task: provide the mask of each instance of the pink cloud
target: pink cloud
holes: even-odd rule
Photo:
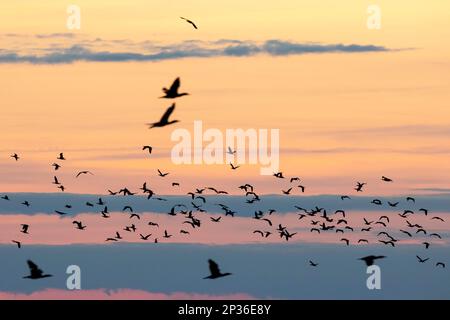
[[[123,289],[109,290],[105,289],[85,290],[66,290],[49,288],[39,291],[33,292],[29,294],[8,292],[0,292],[0,300],[253,300],[257,298],[245,293],[239,293],[223,295],[212,295],[196,293],[176,292],[167,294],[165,293],[159,293],[140,290],[128,289]]]

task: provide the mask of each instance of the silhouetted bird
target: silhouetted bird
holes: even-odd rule
[[[446,266],[445,263],[441,262],[437,262],[436,265],[436,267],[441,266],[443,268],[447,267]]]
[[[19,249],[21,248],[21,242],[14,240],[11,241],[16,244]]]
[[[27,263],[30,271],[30,275],[29,276],[25,276],[22,278],[33,279],[39,279],[43,278],[52,277],[52,275],[48,274],[44,274],[42,270],[33,262],[30,260],[28,260]]]
[[[94,174],[89,171],[80,171],[76,176],[77,179],[80,175],[84,174],[84,175],[88,174],[92,175]]]
[[[15,161],[19,161],[17,160],[20,159],[20,157],[16,154],[18,153],[14,153],[14,154],[9,157],[11,157],[15,159]]]
[[[63,154],[64,153],[60,153],[58,157],[56,158],[59,160],[66,160]]]
[[[359,258],[359,260],[363,260],[366,264],[368,266],[369,266],[373,265],[375,260],[385,258],[385,256],[378,256],[370,255],[365,257]]]
[[[417,260],[418,258],[419,263],[424,263],[429,260],[429,258],[425,258],[425,259],[422,258],[417,255],[416,256]]]
[[[53,163],[52,166],[53,166],[55,171],[59,169],[61,166],[59,164],[55,163]]]
[[[28,234],[29,226],[28,224],[21,224],[22,230],[19,232],[26,234]]]
[[[169,122],[169,118],[173,112],[175,108],[175,103],[174,103],[167,109],[159,121],[154,123],[147,123],[148,126],[149,124],[149,129],[156,127],[162,127],[175,123],[179,122],[179,120],[170,120]]]
[[[215,279],[231,275],[231,273],[221,273],[218,264],[211,259],[209,259],[208,262],[209,263],[210,275],[204,278],[205,279]]]
[[[186,21],[190,24],[196,29],[198,29],[195,23],[192,21],[186,18],[182,17],[179,17],[182,19]]]
[[[230,162],[231,169],[234,170],[238,169],[240,166],[238,165],[239,166],[234,166],[233,163]]]
[[[310,260],[309,261],[310,266],[315,267],[316,267],[320,264],[314,262]]]
[[[179,77],[175,79],[173,83],[169,89],[165,88],[165,87],[162,89],[165,94],[166,95],[159,98],[166,98],[171,99],[187,95],[189,95],[189,93],[178,93],[178,90],[180,86],[180,79]]]
[[[143,146],[142,150],[148,150],[149,154],[153,153],[152,152],[152,147],[147,145],[145,146]]]
[[[382,176],[382,181],[387,182],[393,182],[393,180],[385,176]]]

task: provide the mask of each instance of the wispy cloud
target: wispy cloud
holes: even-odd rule
[[[214,295],[182,292],[166,293],[151,292],[142,290],[128,289],[107,290],[105,289],[83,290],[76,290],[72,291],[59,289],[48,288],[40,291],[33,292],[29,294],[25,293],[7,292],[0,292],[0,299],[3,300],[253,300],[255,298],[248,294],[244,293],[240,293],[224,295]]]
[[[98,39],[94,41],[77,39],[76,42],[63,46],[50,46],[29,51],[22,49],[5,50],[0,53],[0,63],[62,64],[73,63],[78,61],[99,62],[153,61],[159,61],[186,58],[202,58],[228,56],[233,57],[247,57],[262,54],[273,56],[280,56],[329,53],[350,53],[383,52],[392,51],[384,46],[352,44],[336,44],[302,43],[278,40],[269,40],[264,42],[244,41],[231,39],[209,42],[192,40],[168,45],[161,45],[148,41],[136,43],[128,41],[120,41],[121,46],[118,50],[110,45],[117,42]],[[69,40],[75,37],[70,34],[35,35],[38,40],[62,38],[64,40]]]

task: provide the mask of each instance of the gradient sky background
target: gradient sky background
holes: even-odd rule
[[[0,6],[0,94],[1,104],[0,193],[8,193],[12,201],[0,200],[0,255],[9,257],[0,269],[0,300],[34,292],[36,298],[86,297],[111,298],[111,289],[115,298],[429,298],[448,299],[448,269],[435,268],[436,261],[450,263],[448,214],[450,186],[450,109],[450,3],[446,1],[388,1],[232,0],[220,3],[216,1],[143,0],[127,1],[78,0],[73,3],[81,7],[81,30],[66,29],[68,1],[1,1]],[[166,215],[172,204],[182,201],[190,206],[190,197],[169,198],[168,203],[136,197],[106,198],[112,218],[99,224],[101,207],[86,208],[85,201],[96,201],[98,195],[127,186],[133,192],[145,182],[159,195],[183,195],[197,187],[212,186],[242,196],[238,186],[251,181],[257,194],[278,194],[289,187],[289,181],[259,175],[260,165],[244,165],[233,172],[228,165],[174,165],[170,158],[172,130],[182,127],[192,131],[194,120],[202,120],[205,128],[232,129],[280,129],[280,169],[287,177],[300,176],[307,192],[299,197],[263,197],[263,202],[248,206],[242,197],[209,198],[205,206],[212,215],[220,214],[214,201],[225,201],[238,212],[236,218],[224,217],[220,225],[199,214],[205,223],[200,231],[185,239],[178,233],[182,219]],[[311,235],[306,220],[299,220],[293,205],[347,210],[349,220],[358,230],[348,236],[352,245],[345,247],[334,232]],[[131,221],[121,210],[128,203],[142,214],[138,232],[155,234],[163,243],[150,249],[136,235],[127,233],[123,243],[106,245],[104,239]],[[192,94],[176,100],[177,106],[173,118],[182,121],[172,126],[149,130],[144,123],[157,121],[172,101],[160,100],[162,86],[169,86],[176,77],[181,77],[181,90]],[[383,254],[384,291],[371,293],[365,286],[365,266],[355,259],[367,254]],[[424,225],[429,233],[408,238],[398,232],[406,222],[396,214],[406,209],[417,211],[421,206],[430,209],[430,216],[415,214],[410,220]],[[254,237],[253,229],[267,227],[251,217],[256,209],[267,210],[275,206],[280,212],[273,215],[273,237],[267,240]],[[83,267],[83,293],[65,291],[65,267],[73,263]],[[27,272],[25,260],[30,258],[56,277],[32,283],[20,279]],[[207,273],[207,258],[213,258],[234,276],[214,282],[198,282]],[[61,151],[67,157],[57,175],[68,190],[62,195],[51,183],[55,174],[51,165]],[[381,30],[367,29],[368,5],[379,4],[382,13]],[[375,220],[387,214],[393,221],[385,230],[380,225],[371,232],[362,232],[363,216]],[[377,232],[387,230],[400,239],[395,249],[378,243]],[[288,244],[279,239],[275,229],[280,222],[299,234]],[[367,181],[364,197],[356,197],[355,181]],[[69,202],[74,207],[65,218],[53,214]],[[72,219],[83,220],[89,227],[83,232],[73,229]],[[29,236],[20,233],[20,223],[30,223],[32,232]],[[148,220],[159,221],[164,227],[155,232],[147,224]],[[165,227],[175,235],[166,243],[160,238]],[[185,16],[198,23],[198,31],[178,17]],[[376,208],[369,203],[375,194],[385,205]],[[431,258],[427,264],[417,264],[416,253]],[[96,175],[74,178],[79,170],[90,170]],[[308,259],[320,261],[320,269],[309,268]],[[343,203],[336,195],[350,194],[353,200]],[[152,156],[141,150],[143,145],[153,145]],[[417,195],[417,204],[406,201],[404,195]],[[157,167],[171,175],[164,179],[157,176]],[[19,251],[10,240],[22,240],[24,247]],[[394,179],[394,184],[380,181],[382,174]],[[367,246],[356,243],[362,236],[371,241]],[[400,201],[396,209],[386,205],[386,201]],[[28,209],[19,203],[29,199],[33,205]],[[9,156],[16,151],[22,159],[17,162]],[[439,232],[443,239],[431,238],[430,232]],[[429,250],[424,249],[422,241],[433,242]],[[446,222],[431,219],[439,214]],[[313,45],[317,52],[304,52]],[[171,182],[179,182],[181,187],[173,188]]]
[[[368,193],[406,193],[415,188],[447,188],[450,173],[447,157],[450,152],[448,110],[450,76],[449,69],[450,44],[443,40],[449,37],[449,4],[445,0],[427,3],[404,1],[378,1],[382,11],[382,30],[369,30],[366,26],[368,2],[362,1],[280,1],[275,5],[270,1],[231,1],[220,5],[206,1],[134,1],[132,7],[129,1],[78,1],[82,17],[81,31],[66,30],[66,4],[56,1],[19,1],[0,4],[0,46],[6,52],[44,52],[79,45],[89,46],[95,51],[143,52],[143,41],[171,46],[193,40],[209,42],[221,39],[262,42],[273,39],[301,43],[377,45],[392,50],[387,52],[302,54],[283,55],[275,57],[263,54],[253,56],[173,59],[156,62],[78,62],[69,64],[2,63],[0,84],[2,101],[1,190],[15,192],[27,191],[44,192],[55,190],[47,181],[52,174],[50,165],[59,151],[64,151],[69,159],[60,177],[66,181],[79,169],[90,169],[97,175],[86,183],[66,184],[70,192],[104,192],[109,187],[141,184],[144,177],[154,176],[157,167],[173,172],[177,179],[191,186],[202,176],[205,184],[211,184],[226,175],[220,182],[227,189],[249,179],[260,182],[260,192],[273,193],[269,179],[258,175],[259,165],[245,166],[239,170],[239,177],[226,166],[174,166],[168,157],[171,146],[170,134],[174,128],[192,129],[193,120],[202,120],[206,128],[279,128],[281,132],[281,170],[290,175],[302,175],[311,194],[340,192],[358,180],[377,179],[382,174],[394,177],[398,184],[388,190],[369,186]],[[182,88],[193,95],[179,99],[175,115],[182,122],[175,126],[149,131],[143,123],[157,120],[170,102],[157,99],[163,86],[168,86],[179,75],[182,80]],[[150,183],[163,193],[185,193],[185,188],[177,192],[155,179]],[[150,160],[139,150],[143,144],[152,144],[156,151]],[[178,18],[182,15],[193,19],[200,27],[195,30]],[[17,151],[23,158],[18,169],[8,156]]]

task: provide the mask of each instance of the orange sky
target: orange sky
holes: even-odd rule
[[[270,177],[259,177],[259,166],[244,166],[233,173],[227,166],[174,166],[167,155],[174,143],[170,141],[170,133],[177,128],[192,129],[193,120],[201,120],[208,128],[280,128],[281,171],[303,177],[310,193],[348,193],[356,180],[377,181],[382,174],[393,177],[397,183],[387,190],[375,185],[369,189],[374,193],[409,193],[411,188],[448,187],[450,142],[449,110],[450,84],[449,62],[450,44],[442,40],[450,37],[449,2],[420,3],[379,1],[382,12],[382,30],[368,30],[366,25],[368,1],[348,1],[337,5],[335,1],[276,1],[229,1],[221,9],[209,1],[198,0],[188,4],[180,1],[136,1],[132,7],[128,1],[77,1],[82,11],[82,29],[75,32],[84,39],[123,39],[164,43],[177,43],[189,40],[213,41],[220,39],[263,41],[274,39],[304,42],[374,44],[399,51],[363,53],[331,53],[274,57],[270,56],[196,58],[149,62],[81,62],[60,65],[0,64],[0,95],[2,103],[2,119],[0,153],[1,191],[55,191],[50,182],[54,173],[50,167],[59,151],[64,151],[68,158],[59,175],[70,182],[67,186],[68,192],[99,192],[125,185],[138,185],[148,179],[162,193],[171,193],[170,182],[175,180],[183,183],[183,193],[194,185],[215,184],[230,189],[247,180],[261,182],[260,192],[279,192],[278,187],[274,190]],[[68,39],[22,39],[38,34],[65,33],[66,6],[57,1],[41,1],[35,4],[11,2],[0,4],[0,34],[17,33],[23,38],[0,36],[1,49],[17,50],[19,41],[43,49],[57,43],[64,46]],[[190,96],[178,99],[174,118],[182,121],[174,126],[149,131],[143,123],[156,121],[171,102],[159,100],[162,86],[168,86],[178,75],[182,80],[182,90],[190,92]],[[75,183],[73,176],[77,170],[92,170],[97,175]],[[155,175],[157,168],[172,172],[171,181],[163,182]],[[192,18],[200,27],[195,31],[179,18],[180,14]],[[154,154],[150,158],[139,149],[147,143],[155,147]],[[22,159],[16,163],[8,155],[18,152]]]

